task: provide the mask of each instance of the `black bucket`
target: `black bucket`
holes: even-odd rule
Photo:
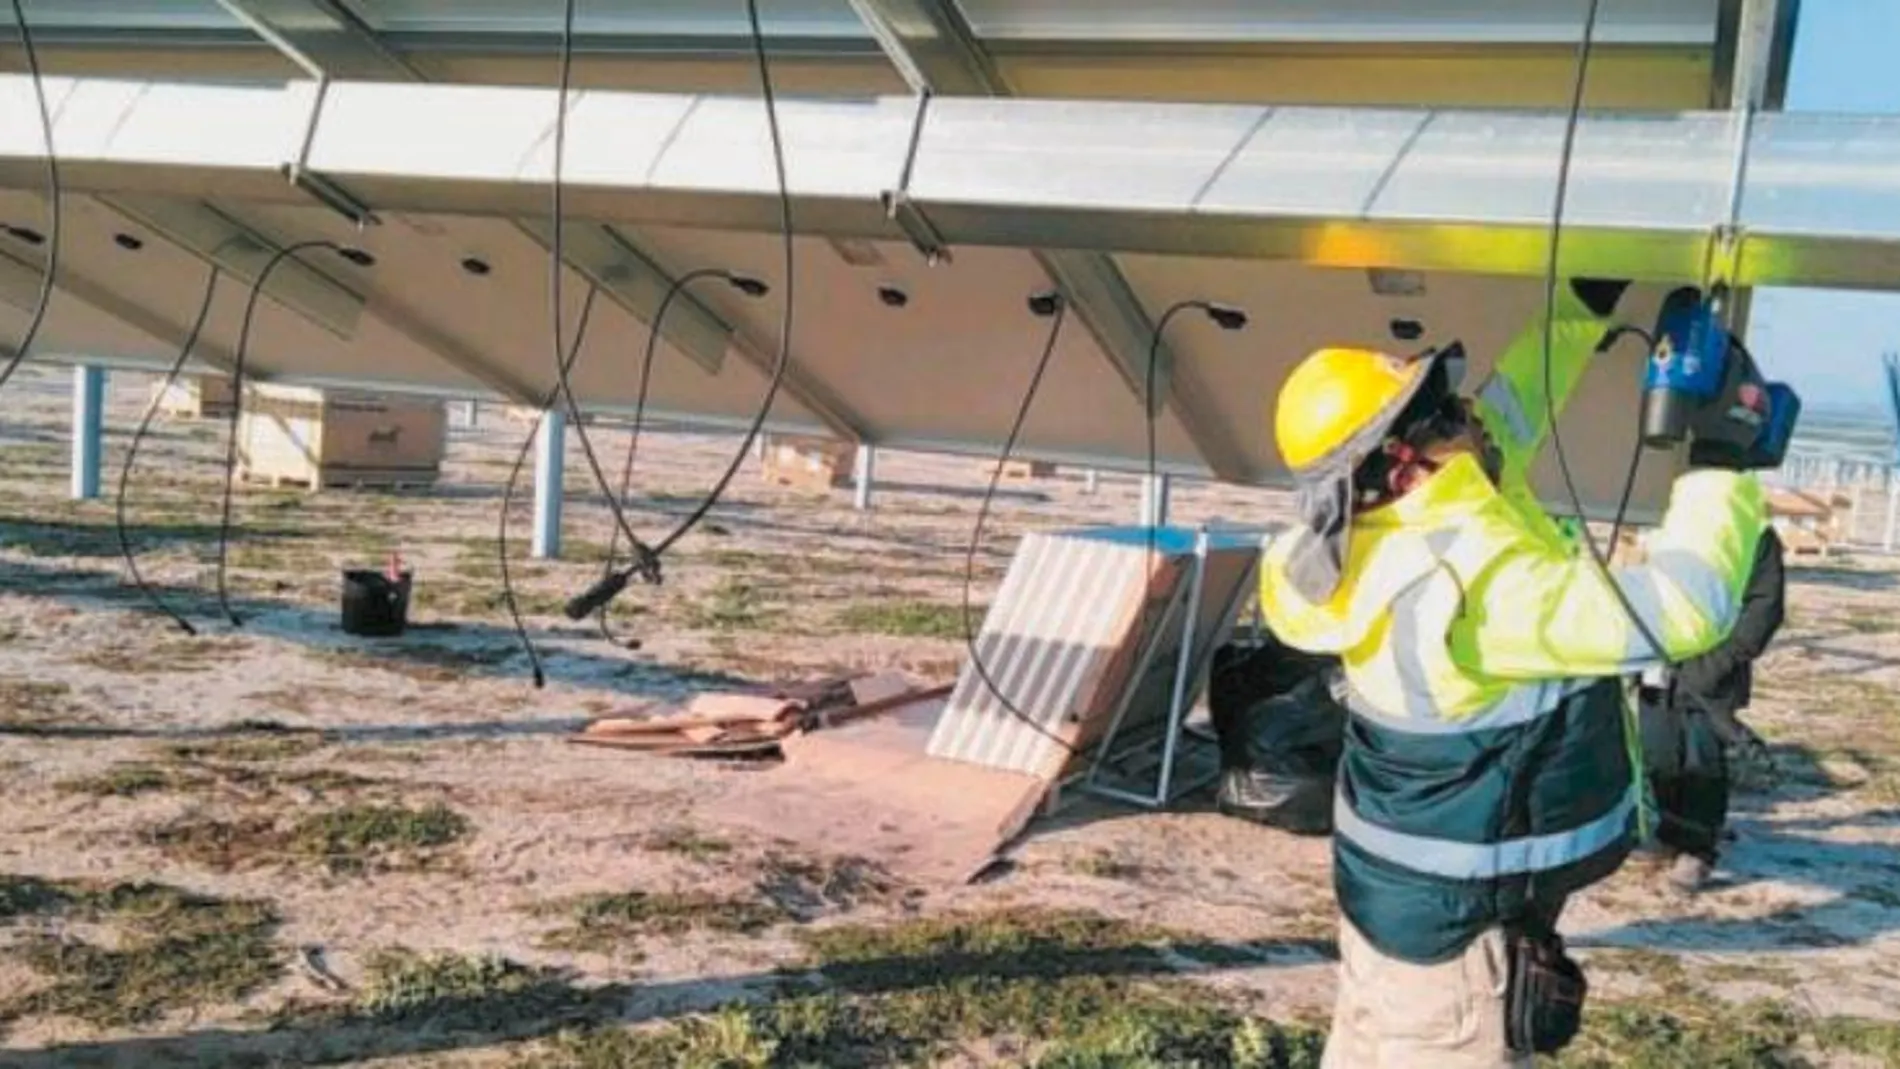
[[[392,582],[384,573],[372,570],[345,570],[343,574],[341,605],[341,628],[348,634],[370,637],[392,637],[402,634],[406,627],[413,572],[406,570],[401,573],[399,581]]]

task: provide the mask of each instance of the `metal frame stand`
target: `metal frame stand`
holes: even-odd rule
[[[1151,809],[1159,808],[1217,779],[1218,772],[1177,785],[1174,781],[1177,749],[1188,713],[1188,685],[1196,650],[1195,640],[1201,605],[1210,540],[1205,526],[1198,529],[1190,574],[1182,589],[1174,590],[1163,612],[1163,624],[1148,641],[1107,731],[1101,738],[1096,757],[1079,787],[1095,795]],[[1163,739],[1161,760],[1153,792],[1147,794],[1102,782],[1103,767],[1124,754],[1117,753],[1117,740],[1144,676],[1160,648],[1167,621],[1186,594],[1186,610],[1182,620],[1181,645],[1177,654]]]

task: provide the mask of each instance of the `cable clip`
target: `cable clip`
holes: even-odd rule
[[[908,192],[921,142],[922,133],[932,96],[927,89],[920,93],[904,163],[895,189],[885,191],[880,195],[887,217],[898,225],[930,267],[950,262],[952,258],[948,245],[917,203],[911,199]]]

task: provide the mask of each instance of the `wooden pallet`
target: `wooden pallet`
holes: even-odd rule
[[[823,492],[852,485],[857,448],[851,443],[819,438],[785,436],[768,439],[764,458],[760,466],[762,476],[767,483],[810,491]]]
[[[1003,479],[1019,481],[1053,477],[1057,471],[1057,466],[1054,462],[1025,460],[1012,460],[1003,465],[1002,474]]]
[[[266,476],[246,474],[241,478],[247,484],[278,489],[294,488],[314,492],[320,489],[398,489],[431,487],[439,481],[439,472],[431,469],[345,469],[323,471],[315,479],[276,474]]]

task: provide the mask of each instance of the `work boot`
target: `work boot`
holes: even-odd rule
[[[1218,811],[1225,815],[1301,835],[1325,835],[1331,832],[1331,791],[1288,789],[1288,777],[1245,768],[1230,768],[1222,773],[1216,800]]]
[[[1669,872],[1668,879],[1671,886],[1676,890],[1685,894],[1693,894],[1699,891],[1706,885],[1713,871],[1713,863],[1711,859],[1692,854],[1684,854],[1676,859]]]
[[[1672,865],[1678,859],[1679,851],[1656,840],[1650,840],[1632,849],[1627,860],[1627,864],[1647,869],[1657,869]]]

